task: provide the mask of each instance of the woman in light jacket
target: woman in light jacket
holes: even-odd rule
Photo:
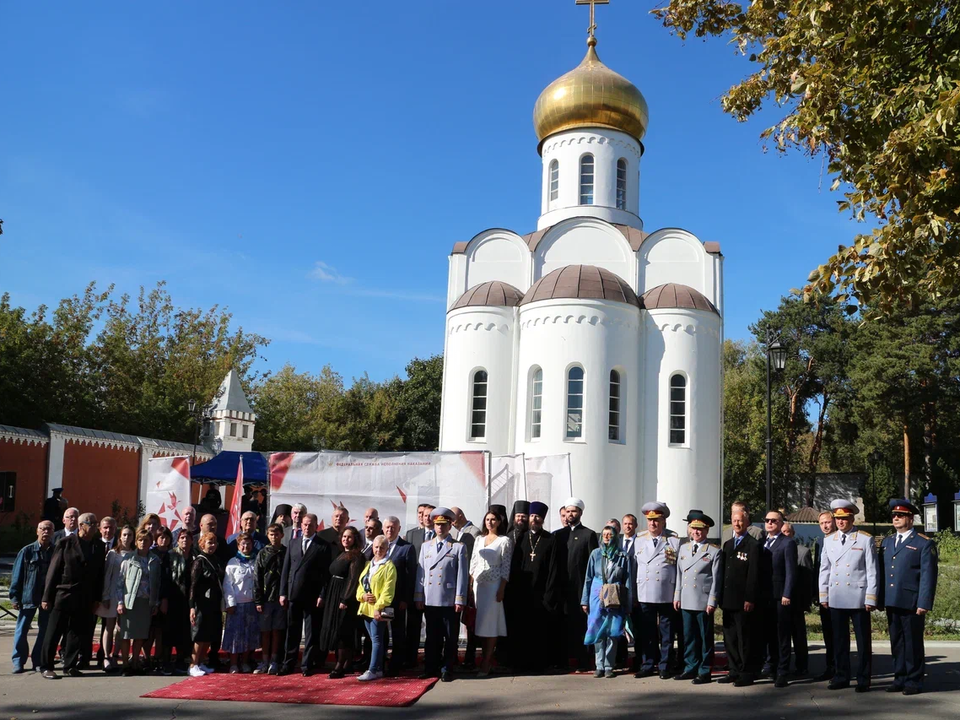
[[[394,599],[397,578],[396,569],[392,562],[387,559],[389,544],[385,536],[380,535],[372,542],[373,557],[366,565],[361,574],[356,596],[360,603],[358,614],[363,617],[372,645],[369,669],[359,677],[358,681],[368,681],[382,678],[386,645],[386,631],[389,620],[383,617],[384,610],[390,606]]]
[[[617,638],[623,635],[626,620],[632,607],[633,567],[630,559],[621,551],[618,534],[613,526],[608,525],[602,529],[600,547],[594,550],[589,557],[581,600],[583,612],[588,614],[587,630],[583,644],[595,645],[596,665],[595,677],[613,678],[617,643]],[[619,604],[604,606],[602,599],[603,585],[614,585],[618,588]]]
[[[227,616],[223,634],[221,649],[230,654],[230,673],[251,673],[250,658],[251,652],[260,646],[259,618],[254,600],[255,572],[253,540],[250,534],[240,533],[236,538],[237,554],[227,562],[222,586],[222,593]]]
[[[488,676],[492,665],[497,638],[508,636],[508,630],[503,603],[506,587],[510,572],[514,546],[513,540],[507,535],[499,513],[486,512],[480,536],[475,542],[470,564],[470,576],[473,583],[476,608],[474,634],[481,640],[483,653],[479,676]]]
[[[136,552],[128,555],[122,561],[117,583],[120,599],[117,606],[121,633],[121,650],[124,666],[123,674],[128,676],[141,673],[140,655],[144,640],[148,639],[152,616],[158,612],[160,597],[160,560],[149,551],[154,539],[148,528],[136,532]],[[129,657],[131,639],[133,643],[133,659]]]
[[[110,675],[119,669],[118,662],[119,650],[115,641],[115,631],[118,617],[117,610],[122,597],[118,580],[123,559],[136,551],[135,542],[136,530],[129,524],[120,530],[115,547],[106,554],[103,590],[101,602],[96,611],[97,616],[103,618],[103,649],[105,660],[104,671]]]

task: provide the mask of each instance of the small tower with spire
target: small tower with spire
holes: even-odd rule
[[[252,450],[256,417],[250,406],[243,390],[237,373],[232,369],[224,379],[213,402],[212,409],[212,436],[208,442],[215,451],[231,451],[248,452]]]

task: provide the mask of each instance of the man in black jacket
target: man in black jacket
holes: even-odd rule
[[[105,559],[104,545],[98,537],[97,518],[92,512],[79,515],[77,532],[63,538],[56,545],[46,577],[41,608],[51,611],[44,640],[41,662],[44,679],[58,679],[53,669],[57,646],[64,638],[63,666],[65,675],[74,677],[82,675],[79,668],[82,641],[92,626],[94,614],[102,595]]]
[[[599,547],[599,540],[596,532],[582,525],[580,521],[584,507],[583,500],[572,497],[566,501],[566,526],[554,533],[557,548],[559,553],[563,599],[563,620],[567,645],[563,658],[557,658],[560,665],[567,666],[567,658],[573,658],[578,670],[585,671],[590,668],[592,655],[589,647],[584,644],[587,626],[587,617],[580,604],[589,557],[593,550]]]
[[[784,519],[779,510],[769,510],[764,519],[766,535],[761,552],[761,579],[760,608],[765,644],[770,665],[769,672],[775,679],[776,687],[783,688],[788,686],[787,675],[789,671],[791,640],[791,603],[796,590],[797,558],[797,547],[794,540],[781,533]]]
[[[797,571],[794,587],[794,592],[791,604],[791,633],[796,671],[798,675],[806,675],[809,669],[808,662],[809,653],[807,640],[805,614],[812,606],[814,597],[818,597],[818,592],[815,588],[815,577],[813,573],[813,557],[810,549],[798,542],[797,547]],[[790,522],[784,522],[781,532],[784,536],[791,538],[796,541],[794,528]]]
[[[758,597],[760,547],[757,541],[747,533],[748,517],[744,511],[736,510],[731,513],[731,522],[734,534],[723,546],[724,571],[722,592],[718,602],[723,611],[722,615],[724,642],[727,651],[729,674],[717,681],[721,683],[733,683],[738,687],[751,685],[759,668],[757,643],[752,626],[755,621],[754,612]]]
[[[317,535],[318,520],[316,514],[306,514],[302,520],[303,537],[298,541],[292,541],[286,555],[281,576],[279,600],[281,607],[288,608],[286,654],[280,674],[288,674],[292,671],[299,652],[301,636],[304,629],[306,637],[301,666],[303,677],[309,676],[315,663],[322,618],[320,594],[328,581],[332,554],[330,545]]]

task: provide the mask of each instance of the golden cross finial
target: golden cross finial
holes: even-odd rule
[[[609,0],[576,0],[576,4],[581,5],[590,5],[590,24],[588,28],[588,38],[595,38],[594,32],[596,28],[595,17],[595,5],[600,4],[609,4]]]

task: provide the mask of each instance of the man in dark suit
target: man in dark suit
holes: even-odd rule
[[[288,674],[292,671],[299,652],[302,629],[305,625],[306,640],[301,665],[302,674],[306,677],[311,674],[315,661],[322,617],[320,593],[327,583],[332,556],[330,545],[317,535],[318,518],[313,514],[306,514],[302,521],[302,538],[298,541],[293,541],[288,549],[281,574],[279,603],[283,607],[288,608],[288,620],[286,654],[281,674]]]
[[[797,542],[797,572],[794,585],[794,592],[791,604],[791,634],[796,671],[798,675],[806,675],[808,671],[808,648],[805,615],[812,605],[815,595],[815,586],[816,580],[813,570],[813,558],[810,548]],[[795,540],[795,531],[791,523],[785,521],[780,532],[785,536]]]
[[[766,535],[762,546],[760,560],[760,611],[763,624],[763,635],[770,666],[770,674],[775,677],[776,688],[788,687],[787,675],[789,671],[791,642],[791,605],[796,585],[797,559],[797,546],[794,540],[782,534],[783,516],[779,510],[769,510],[764,519]]]
[[[757,647],[759,643],[753,638],[752,626],[755,621],[754,611],[758,600],[759,590],[760,545],[747,531],[749,520],[745,512],[735,509],[731,514],[733,537],[723,545],[724,570],[722,591],[718,602],[723,611],[722,616],[724,642],[728,658],[728,675],[719,679],[719,683],[733,683],[738,687],[751,685],[759,668]]]
[[[407,608],[407,625],[405,633],[406,648],[405,667],[413,668],[417,666],[420,643],[423,614],[412,601]],[[433,528],[430,522],[430,514],[436,507],[429,503],[422,503],[417,506],[419,526],[406,531],[405,540],[412,546],[415,562],[419,561],[420,550],[425,540],[432,540],[435,536]]]
[[[340,551],[340,537],[348,526],[350,521],[349,511],[344,506],[340,505],[334,509],[331,519],[331,526],[318,532],[319,537],[328,543],[338,554]]]
[[[55,654],[60,640],[64,639],[63,663],[64,673],[69,676],[80,676],[81,644],[88,633],[92,633],[95,610],[102,596],[105,560],[104,546],[98,537],[97,518],[91,512],[79,515],[77,532],[58,541],[46,577],[41,606],[43,610],[50,611],[41,658],[43,677],[47,679],[57,679],[54,669]]]
[[[565,653],[558,660],[559,664],[568,670],[568,658],[574,658],[578,670],[584,671],[590,668],[591,655],[589,646],[584,645],[587,616],[582,610],[580,600],[583,590],[585,576],[590,555],[599,545],[597,533],[581,524],[580,520],[584,507],[583,500],[571,497],[566,502],[566,527],[559,529],[554,535],[560,559],[559,563],[562,574],[562,584],[564,621],[566,644]]]
[[[824,642],[826,667],[823,673],[815,677],[815,681],[831,681],[835,675],[835,649],[833,628],[830,610],[824,607],[818,602],[818,610]],[[822,539],[814,546],[813,557],[813,573],[815,585],[812,591],[814,598],[819,598],[819,579],[823,547]],[[818,518],[818,522],[825,538],[836,531],[836,523],[831,511],[823,511]]]
[[[53,541],[54,547],[63,538],[77,533],[78,529],[78,524],[80,513],[77,507],[69,507],[64,512],[62,518],[62,527],[54,533]]]

